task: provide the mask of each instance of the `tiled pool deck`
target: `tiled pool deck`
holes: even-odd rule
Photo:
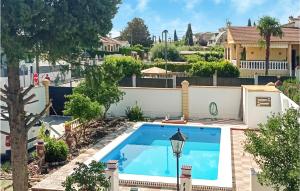
[[[250,191],[250,168],[257,168],[250,156],[243,151],[243,144],[242,144],[245,139],[244,131],[243,131],[246,127],[241,121],[231,120],[224,120],[212,121],[202,120],[200,121],[193,121],[193,123],[206,125],[210,125],[227,126],[234,129],[231,130],[232,156],[232,162],[233,190],[240,191]],[[124,132],[125,132],[126,128],[125,128],[117,132],[112,133],[104,138],[91,148],[87,150],[76,158],[67,164],[51,174],[47,175],[45,179],[35,185],[32,189],[34,191],[52,191],[56,190],[60,191],[65,189],[61,185],[67,175],[71,173],[77,162],[84,162],[91,157],[102,148]],[[152,191],[165,190],[167,189],[141,188],[140,191]],[[119,191],[129,191],[131,187],[121,187]]]

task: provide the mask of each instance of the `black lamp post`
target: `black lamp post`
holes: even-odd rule
[[[167,37],[168,31],[166,30],[165,29],[162,33],[162,41],[163,39],[163,34],[165,34],[165,51],[164,51],[165,53],[164,57],[165,55],[165,63],[166,77],[166,82],[165,86],[167,89],[168,85],[167,70]]]
[[[177,169],[177,191],[179,191],[179,159],[181,155],[184,144],[186,140],[187,139],[185,135],[181,133],[179,127],[178,130],[170,139],[172,147],[173,152],[176,157]]]

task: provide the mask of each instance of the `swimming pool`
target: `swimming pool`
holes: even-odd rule
[[[188,137],[183,149],[182,155],[180,159],[180,168],[183,164],[192,166],[192,174],[193,184],[215,186],[231,187],[232,182],[231,171],[231,150],[227,151],[223,149],[230,149],[230,132],[224,128],[218,127],[208,127],[192,125],[169,125],[163,124],[143,123],[132,130],[119,137],[114,141],[99,152],[93,159],[103,162],[110,160],[118,160],[120,179],[141,180],[156,180],[162,182],[175,183],[176,179],[176,159],[173,153],[169,138],[176,133],[179,127],[180,131]]]

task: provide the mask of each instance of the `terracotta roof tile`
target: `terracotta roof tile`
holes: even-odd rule
[[[257,28],[255,27],[230,27],[228,30],[232,37],[233,41],[238,42],[252,42],[256,43],[261,37]],[[283,34],[282,38],[276,37],[271,36],[271,42],[294,42],[298,44],[300,44],[300,29],[298,28],[282,28],[283,32]]]

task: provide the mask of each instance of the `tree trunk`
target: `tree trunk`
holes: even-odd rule
[[[269,63],[270,49],[270,36],[267,36],[266,39],[266,55],[265,70],[265,75],[268,76]]]
[[[25,127],[25,116],[23,99],[21,95],[20,83],[19,76],[19,64],[18,60],[9,60],[8,69],[8,96],[7,94],[8,104],[9,122],[11,137],[11,160],[12,166],[13,188],[14,191],[23,191],[28,190],[28,182],[27,159],[27,131]]]

